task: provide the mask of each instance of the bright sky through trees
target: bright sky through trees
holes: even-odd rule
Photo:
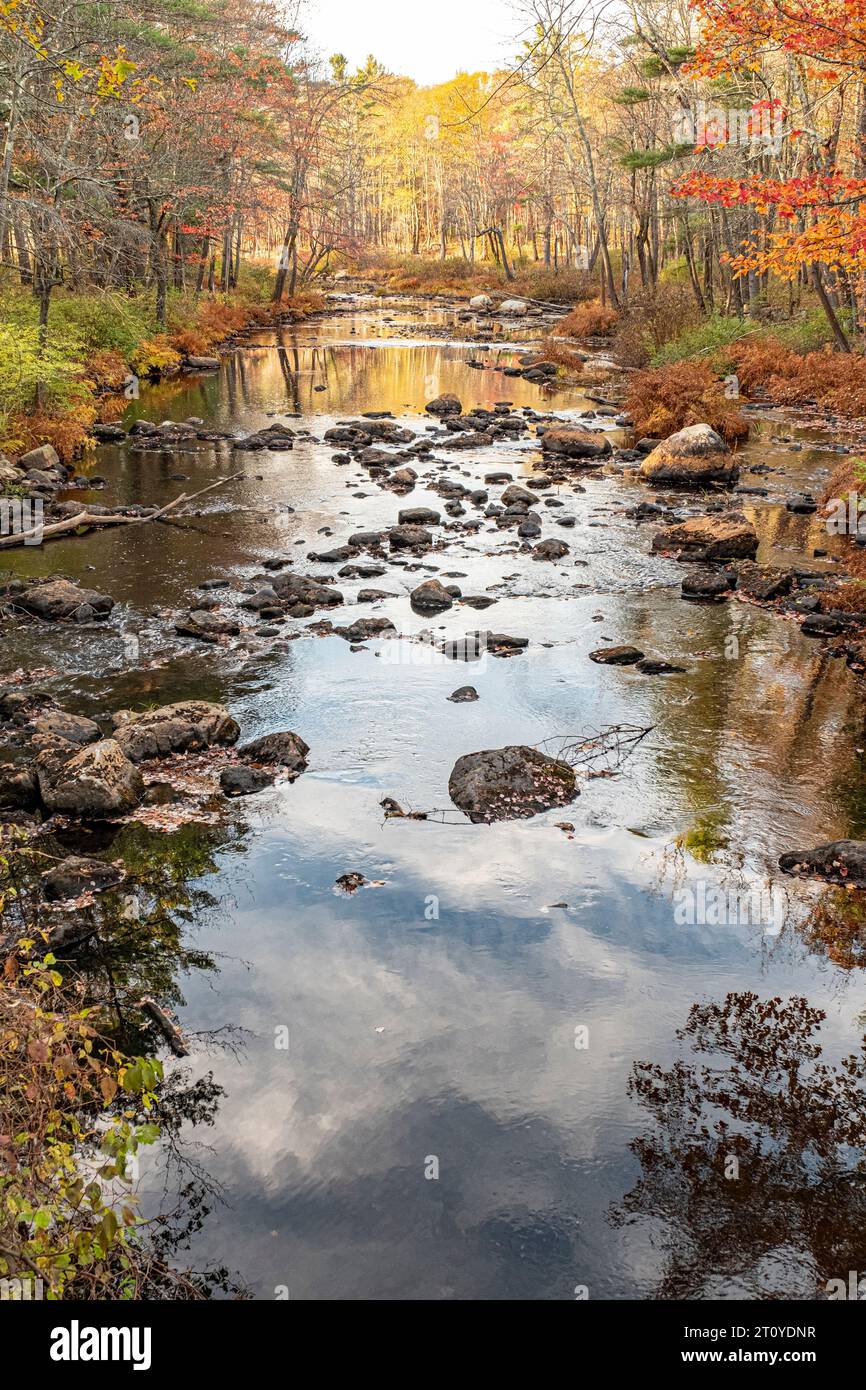
[[[300,23],[314,45],[325,53],[343,52],[353,66],[361,65],[371,52],[393,73],[410,76],[420,84],[443,82],[460,71],[495,70],[512,58],[519,44],[516,37],[526,24],[506,0],[438,0],[435,5],[409,4],[404,0],[368,0],[364,5],[355,0],[313,0],[301,10]]]

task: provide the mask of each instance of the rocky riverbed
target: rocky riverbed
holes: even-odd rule
[[[704,426],[663,442],[634,439],[611,364],[590,343],[580,388],[531,365],[550,318],[341,295],[330,318],[254,334],[214,371],[143,391],[85,468],[70,476],[45,457],[22,470],[48,505],[45,524],[100,507],[133,522],[7,552],[1,584],[5,640],[0,682],[2,812],[45,856],[23,896],[94,997],[151,1045],[170,1046],[175,1023],[189,1055],[173,1063],[178,1141],[143,1162],[142,1197],[152,1204],[193,1165],[218,1212],[193,1235],[192,1258],[231,1266],[259,1298],[286,1284],[294,1297],[571,1297],[577,1284],[602,1297],[702,1296],[724,1278],[747,1296],[813,1297],[836,1259],[859,1260],[859,1213],[837,1203],[832,1253],[808,1226],[795,1185],[763,1226],[744,1211],[737,1238],[704,1248],[688,1193],[689,1154],[667,1185],[646,1157],[674,1116],[646,1104],[641,1065],[673,1063],[691,1007],[711,1002],[743,1017],[743,1000],[797,997],[825,1013],[820,1034],[831,1066],[860,1046],[866,938],[860,901],[866,832],[863,621],[850,602],[847,541],[830,536],[814,502],[847,439],[755,408],[750,443],[734,454]],[[771,1017],[767,1067],[795,1023]],[[174,1021],[160,1033],[145,997]],[[153,520],[182,491],[197,498]],[[210,1152],[197,1151],[206,1112]]]

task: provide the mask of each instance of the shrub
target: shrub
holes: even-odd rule
[[[558,324],[555,330],[556,335],[580,338],[611,336],[619,318],[617,311],[601,304],[601,300],[591,300],[578,305]]]
[[[626,398],[626,408],[633,416],[638,434],[656,438],[664,438],[689,425],[700,423],[710,424],[730,445],[748,437],[749,425],[734,401],[724,395],[723,386],[706,362],[690,361],[639,371],[631,376]]]
[[[728,348],[753,330],[748,320],[736,317],[714,314],[690,327],[665,344],[654,353],[651,360],[652,366],[659,366],[706,354],[717,371],[726,373],[732,369],[734,359]]]
[[[172,347],[169,338],[163,334],[141,340],[130,359],[130,365],[137,376],[141,377],[152,376],[176,369],[180,365],[181,359],[180,354]]]
[[[700,322],[702,317],[691,290],[685,286],[674,283],[657,285],[655,292],[643,292],[634,297],[621,314],[616,337],[617,356],[624,366],[644,367],[664,345],[678,337],[686,329]]]

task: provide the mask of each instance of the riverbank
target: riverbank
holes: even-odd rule
[[[321,296],[309,291],[275,306],[269,299],[270,277],[244,269],[238,289],[226,294],[169,292],[165,328],[157,324],[153,291],[97,293],[91,287],[77,291],[60,288],[52,296],[46,333],[40,335],[37,300],[7,275],[0,284],[0,455],[17,456],[47,443],[66,464],[94,446],[93,424],[119,417],[147,380],[176,378],[186,370],[212,369],[214,354],[253,328],[302,320],[322,306]]]

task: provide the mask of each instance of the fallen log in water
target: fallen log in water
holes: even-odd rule
[[[25,544],[31,540],[37,542],[75,533],[82,528],[101,528],[118,525],[139,525],[158,520],[183,503],[189,502],[244,475],[242,470],[228,477],[219,479],[196,492],[190,494],[184,493],[164,506],[145,516],[132,516],[108,513],[101,514],[84,511],[61,521],[0,537],[0,548],[10,548]]]
[[[180,1029],[156,1001],[149,997],[140,999],[140,1006],[153,1020],[168,1042],[173,1052],[178,1056],[188,1056],[188,1048]]]

